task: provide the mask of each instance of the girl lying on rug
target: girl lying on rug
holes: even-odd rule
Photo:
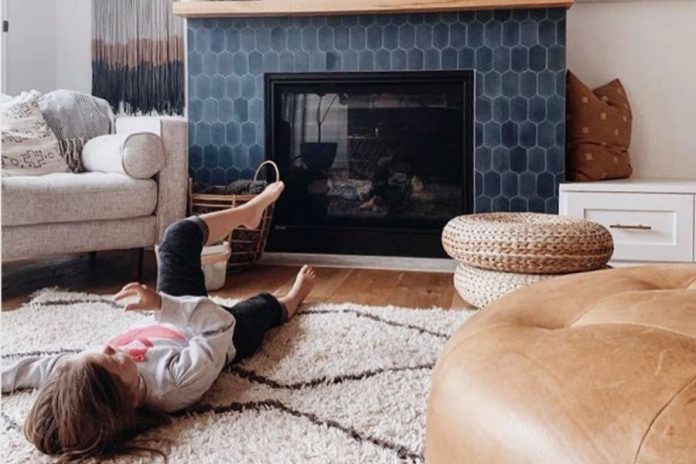
[[[43,453],[60,456],[60,462],[125,453],[148,453],[164,454],[144,441],[131,439],[153,426],[167,421],[164,413],[179,411],[197,402],[211,386],[225,365],[252,355],[261,344],[266,331],[291,319],[313,286],[316,278],[313,268],[305,266],[299,272],[291,291],[279,299],[265,292],[227,309],[208,300],[201,266],[202,245],[219,242],[237,227],[257,228],[264,210],[280,196],[284,186],[280,181],[271,185],[253,200],[243,206],[180,220],[169,227],[159,248],[157,291],[137,283],[130,283],[113,297],[117,300],[136,295],[139,301],[124,306],[126,311],[154,310],[153,317],[110,340],[103,349],[72,354],[65,353],[47,357],[34,356],[23,359],[2,370],[2,393],[24,388],[41,388],[24,425],[25,436]]]

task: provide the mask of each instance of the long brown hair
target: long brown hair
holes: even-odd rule
[[[108,457],[122,454],[141,455],[158,455],[167,461],[164,452],[152,446],[153,442],[166,442],[166,440],[135,438],[140,433],[168,421],[165,415],[132,406],[132,398],[125,384],[101,365],[90,359],[83,362],[64,362],[55,369],[39,392],[24,424],[24,434],[41,452],[59,457],[59,463],[74,462],[96,457]]]

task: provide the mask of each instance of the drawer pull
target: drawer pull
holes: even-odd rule
[[[628,225],[618,224],[614,224],[609,226],[610,228],[617,229],[621,229],[642,230],[652,230],[652,228],[653,227],[640,224],[638,225]]]

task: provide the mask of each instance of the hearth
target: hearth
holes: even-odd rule
[[[450,72],[316,73],[269,73],[265,75],[266,127],[267,156],[278,163],[288,187],[277,207],[269,246],[271,250],[393,255],[440,256],[439,234],[449,218],[472,211],[473,195],[473,73],[469,71]]]

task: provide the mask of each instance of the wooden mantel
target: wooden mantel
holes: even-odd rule
[[[533,8],[569,8],[575,0],[238,0],[234,1],[202,0],[173,2],[173,10],[176,15],[187,17],[247,17],[345,15],[381,13],[385,14],[439,12],[474,10]]]

